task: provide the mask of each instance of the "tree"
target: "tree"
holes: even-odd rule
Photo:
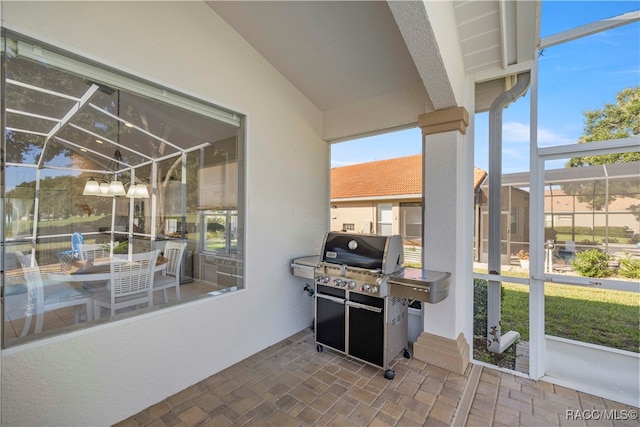
[[[616,104],[607,104],[600,110],[587,111],[584,113],[586,121],[584,131],[578,142],[584,143],[625,138],[640,135],[640,85],[635,88],[626,88],[616,95]],[[566,166],[572,167],[607,164],[623,162],[640,161],[640,152],[630,152],[626,153],[594,156],[577,157],[570,159]]]
[[[633,88],[627,88],[616,94],[616,104],[606,104],[602,109],[584,112],[585,122],[584,133],[579,139],[578,143],[585,143],[625,138],[640,135],[640,86]],[[608,183],[608,198],[605,197],[605,183],[602,179],[591,182],[580,182],[564,185],[563,189],[566,194],[575,194],[581,202],[588,203],[590,208],[597,210],[602,210],[606,203],[610,203],[617,198],[630,193],[637,193],[638,185],[637,179],[630,180],[615,180]],[[640,161],[640,152],[628,152],[615,154],[577,157],[572,158],[567,162],[566,167],[579,167]]]

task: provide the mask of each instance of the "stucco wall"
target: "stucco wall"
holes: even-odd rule
[[[640,357],[637,353],[551,336],[545,336],[545,375],[544,380],[578,390],[638,407],[640,403]]]
[[[387,200],[382,199],[369,201],[347,202],[335,201],[331,202],[330,221],[330,230],[335,231],[340,231],[344,224],[354,224],[356,233],[369,233],[370,227],[375,234],[377,231],[378,223],[377,225],[378,205],[381,203],[388,203],[392,204],[392,234],[403,234],[400,203],[409,202],[421,202],[421,199]]]
[[[202,2],[2,2],[3,25],[15,31],[197,97],[237,111],[247,116],[246,204],[247,208],[245,291],[202,300],[118,322],[2,351],[2,426],[108,425],[123,419],[200,380],[251,355],[310,325],[313,316],[311,300],[301,289],[303,284],[289,273],[290,258],[319,252],[322,237],[328,226],[329,147],[319,138],[322,130],[322,114]]]
[[[354,224],[355,229],[353,231],[357,233],[368,233],[372,230],[375,230],[376,210],[376,206],[375,202],[368,202],[332,202],[330,214],[330,230],[335,231],[341,231],[343,224]]]

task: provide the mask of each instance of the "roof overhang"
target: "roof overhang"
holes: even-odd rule
[[[415,125],[420,114],[444,108],[463,105],[465,85],[469,77],[480,83],[477,109],[483,109],[491,98],[504,91],[513,76],[532,67],[538,39],[539,1],[458,1],[302,1],[282,2],[276,1],[206,2],[218,14],[324,114],[324,139],[333,141]]]

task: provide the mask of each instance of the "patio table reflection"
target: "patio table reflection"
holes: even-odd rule
[[[126,255],[119,257],[99,258],[92,260],[75,260],[71,262],[69,266],[65,266],[64,271],[49,273],[49,279],[62,282],[104,282],[107,288],[111,277],[111,265],[114,263],[125,263],[129,262]],[[167,259],[159,256],[154,267],[154,273],[160,272],[167,268]]]

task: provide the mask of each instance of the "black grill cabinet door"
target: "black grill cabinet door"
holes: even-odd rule
[[[343,290],[332,289],[318,284],[316,295],[316,321],[315,328],[316,342],[322,344],[326,345],[341,352],[345,352],[345,307],[343,298],[344,294]]]
[[[384,299],[360,295],[351,294],[348,306],[349,340],[348,354],[378,366],[383,367],[384,357]]]

